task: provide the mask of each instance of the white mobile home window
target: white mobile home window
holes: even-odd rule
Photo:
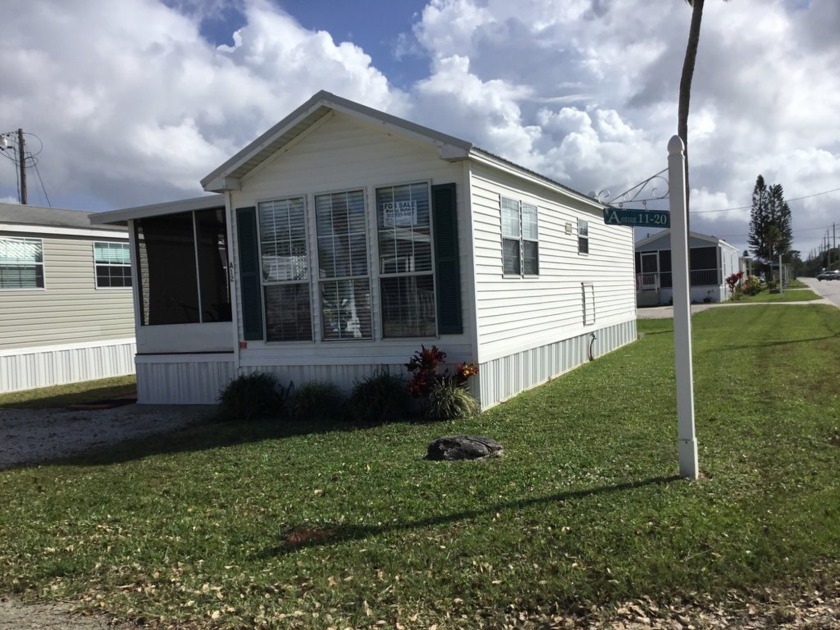
[[[42,239],[8,237],[0,237],[0,289],[44,289],[43,244]]]
[[[376,192],[377,223],[378,229],[380,286],[381,290],[383,337],[435,336],[436,332],[435,302],[431,234],[429,189],[427,183],[420,183],[380,188]]]
[[[362,190],[314,196],[317,231],[319,280],[323,336],[323,340],[372,339],[372,316],[365,213],[365,198]]]
[[[130,249],[128,243],[100,242],[94,242],[94,259],[96,282],[96,288],[128,287],[132,286],[130,259]]]
[[[501,208],[503,271],[504,275],[527,276],[534,276],[539,274],[538,211],[536,206],[528,203],[501,197]]]
[[[578,250],[580,254],[589,254],[589,244],[588,221],[579,219],[578,222]]]
[[[305,202],[301,197],[258,203],[260,239],[261,269],[265,295],[266,339],[270,341],[297,341],[312,340],[309,261],[307,248]]]

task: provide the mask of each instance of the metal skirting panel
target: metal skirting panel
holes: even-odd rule
[[[391,374],[407,379],[409,375],[404,365],[391,364],[367,365],[333,365],[277,366],[249,367],[247,371],[267,372],[273,374],[282,385],[287,386],[292,383],[297,387],[312,382],[325,382],[335,384],[348,395],[356,383],[366,378],[372,377],[380,371],[386,371]],[[243,367],[243,372],[247,370]]]
[[[478,387],[474,389],[483,409],[487,409],[524,391],[544,383],[589,361],[590,343],[593,357],[596,358],[636,340],[637,336],[635,320],[603,328],[578,336],[535,348],[526,350],[485,362],[480,365]],[[593,332],[595,336],[594,343],[592,339]]]
[[[145,404],[215,404],[222,388],[236,376],[232,355],[224,355],[229,358],[194,361],[185,360],[177,361],[170,360],[147,363],[145,358],[137,358],[137,391],[138,403]]]
[[[112,342],[97,342],[91,345],[75,344],[68,346],[49,346],[0,352],[0,393],[19,391],[43,387],[129,375],[135,373],[134,358],[136,347],[134,340],[119,339]]]
[[[172,358],[151,360],[148,356],[137,360],[137,384],[138,404],[215,404],[223,387],[238,375],[232,359],[212,359],[205,355],[199,358],[177,361]],[[273,374],[281,385],[298,387],[309,382],[332,382],[349,394],[355,383],[382,370],[408,378],[405,365],[331,365],[285,366],[269,365],[261,366],[251,365],[241,368],[239,373],[265,372]]]

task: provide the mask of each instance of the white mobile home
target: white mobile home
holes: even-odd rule
[[[726,300],[731,296],[725,279],[740,270],[740,261],[738,249],[724,240],[714,236],[691,232],[689,240],[689,272],[690,298],[693,303],[718,302]],[[673,302],[673,290],[671,278],[671,230],[663,230],[636,243],[635,261],[637,277],[637,300],[639,306],[665,305]]]
[[[0,393],[134,373],[135,344],[128,235],[125,229],[106,225],[91,227],[88,212],[0,203]]]
[[[114,211],[95,217],[97,221],[129,224],[139,280],[136,293],[138,398],[143,403],[213,403],[221,387],[240,372],[271,371],[283,382],[331,381],[348,390],[356,380],[384,367],[404,375],[404,364],[421,345],[436,345],[448,354],[447,363],[474,361],[481,369],[471,386],[484,409],[636,339],[632,228],[604,225],[601,203],[463,141],[321,91],[202,180],[203,189],[216,195],[186,201]]]

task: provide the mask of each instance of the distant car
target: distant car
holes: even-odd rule
[[[822,272],[817,275],[817,279],[821,281],[824,280],[840,280],[840,270],[827,270]]]

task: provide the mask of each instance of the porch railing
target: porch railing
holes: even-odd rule
[[[657,290],[663,288],[672,288],[672,272],[645,272],[636,274],[636,287],[638,291],[648,291]],[[707,269],[691,270],[689,273],[690,286],[694,287],[699,286],[717,286],[722,284],[721,273],[720,269]]]

